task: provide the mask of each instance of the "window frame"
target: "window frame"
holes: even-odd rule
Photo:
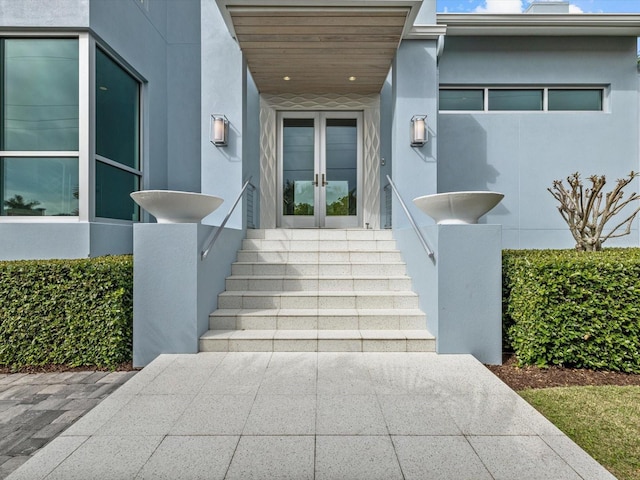
[[[87,128],[86,117],[83,118],[83,113],[86,109],[88,104],[88,98],[83,96],[83,71],[88,69],[88,59],[83,54],[83,43],[87,42],[89,33],[75,32],[36,31],[32,30],[14,31],[0,30],[0,40],[9,39],[78,39],[78,72],[79,78],[78,105],[79,111],[78,122],[78,151],[54,151],[44,150],[30,151],[0,150],[0,157],[14,158],[21,157],[25,158],[72,157],[78,159],[78,177],[79,181],[78,190],[79,199],[78,204],[79,216],[6,216],[0,215],[0,223],[76,223],[86,218],[88,211],[86,207],[87,193],[83,187],[83,166],[88,161],[87,157],[83,157],[82,140]]]
[[[45,31],[31,30],[9,31],[0,29],[0,39],[17,38],[33,39],[44,38],[78,39],[78,96],[79,121],[78,130],[78,151],[16,151],[0,150],[0,157],[73,157],[78,159],[78,196],[78,216],[0,216],[0,223],[80,223],[95,222],[128,225],[140,222],[143,216],[141,211],[138,220],[126,220],[95,216],[95,162],[100,161],[127,171],[129,167],[119,164],[115,165],[102,157],[98,160],[95,150],[96,121],[95,116],[95,69],[96,65],[95,56],[96,48],[100,48],[108,57],[135,79],[138,83],[138,156],[139,161],[138,170],[130,171],[140,177],[140,188],[145,188],[146,180],[144,173],[146,164],[145,151],[145,104],[146,80],[106,45],[97,41],[88,31]]]
[[[452,114],[552,114],[564,114],[568,113],[593,114],[599,114],[610,113],[610,85],[594,84],[588,84],[578,85],[574,84],[564,85],[559,84],[547,85],[524,84],[522,85],[492,85],[488,86],[468,85],[440,85],[439,90],[475,90],[482,91],[483,95],[483,110],[438,110],[439,113]],[[489,90],[542,90],[543,96],[542,110],[489,110]],[[549,110],[549,90],[597,90],[601,92],[602,106],[601,110]]]
[[[144,79],[128,65],[112,50],[107,46],[97,41],[92,37],[90,42],[91,74],[89,81],[89,95],[92,114],[89,119],[91,127],[90,148],[91,155],[89,164],[91,170],[89,184],[91,192],[90,205],[91,221],[126,225],[141,222],[143,217],[143,212],[138,208],[138,220],[128,220],[96,216],[96,166],[98,161],[107,165],[138,176],[140,189],[144,189],[145,181],[144,175],[143,134],[144,103],[143,99],[144,87]],[[138,170],[97,154],[96,147],[96,78],[96,53],[98,49],[113,62],[121,68],[138,83]]]

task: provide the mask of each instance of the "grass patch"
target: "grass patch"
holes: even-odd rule
[[[570,387],[527,390],[518,393],[532,405],[620,480],[640,480],[640,386],[635,386],[589,386],[585,387]]]

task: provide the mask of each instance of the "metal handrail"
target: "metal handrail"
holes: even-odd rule
[[[435,254],[428,244],[421,232],[417,226],[412,216],[403,200],[390,176],[386,175],[387,180],[391,186],[393,191],[400,203],[410,223],[418,237],[419,240],[426,252],[431,259],[435,259]]]
[[[219,227],[218,230],[210,234],[205,243],[206,247],[201,252],[201,260],[206,259],[211,249],[224,229],[229,219],[233,213],[237,205],[241,199],[248,186],[250,186],[255,189],[255,186],[251,182],[252,177],[250,176],[245,182],[240,192],[233,205],[227,214],[222,223]]]

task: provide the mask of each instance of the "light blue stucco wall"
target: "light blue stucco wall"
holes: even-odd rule
[[[437,73],[436,66],[436,42],[429,40],[403,41],[398,51],[393,65],[392,78],[392,104],[390,108],[392,117],[391,134],[391,164],[392,178],[407,207],[420,227],[433,225],[433,221],[417,209],[411,200],[415,197],[435,193],[437,188],[437,166],[436,157],[438,136],[436,118]],[[433,283],[424,267],[426,254],[418,242],[407,218],[395,196],[393,202],[393,228],[398,247],[402,253],[415,290],[420,296],[420,306],[426,311],[433,306],[426,299],[426,293]],[[428,142],[422,147],[411,147],[409,134],[411,116],[424,113],[428,116],[429,134]],[[433,240],[427,237],[427,241],[433,245]]]
[[[230,275],[230,264],[240,245],[242,238],[242,230],[225,229],[206,259],[201,261],[200,253],[208,238],[217,228],[198,224],[139,224],[134,227],[134,310],[133,333],[133,362],[136,367],[145,366],[162,353],[198,353],[198,338],[209,329],[208,315],[217,308],[217,296],[225,287],[225,277]]]
[[[412,260],[407,262],[414,289],[419,295],[421,308],[426,314],[427,328],[436,338],[436,351],[441,354],[453,354],[464,353],[471,354],[486,364],[502,364],[502,308],[501,225],[432,225],[420,229],[435,254],[431,259],[422,247],[415,232],[410,229],[401,229],[394,232],[398,247]],[[427,215],[421,214],[416,217],[417,222]]]
[[[436,42],[431,40],[410,40],[401,42],[393,66],[393,103],[391,135],[392,169],[392,177],[411,212],[418,212],[411,200],[416,197],[437,192],[437,166],[436,157],[438,141],[437,124],[437,91]],[[428,115],[429,135],[428,141],[423,147],[411,147],[409,134],[411,117],[418,114]],[[393,218],[394,228],[406,228],[409,222],[397,203],[394,203]]]
[[[201,161],[200,125],[201,121],[201,60],[200,1],[196,0],[182,1],[168,1],[167,6],[167,161],[167,189],[201,192]]]
[[[202,39],[201,62],[202,66],[201,95],[202,100],[201,123],[201,192],[221,196],[226,201],[223,206],[205,219],[204,223],[211,225],[220,225],[240,191],[243,182],[244,146],[243,133],[245,105],[245,93],[247,81],[245,64],[239,46],[231,36],[214,1],[201,0],[201,34]],[[228,146],[218,148],[209,142],[210,114],[225,114],[229,121],[229,131]],[[242,229],[242,212],[239,207],[226,225],[231,228]]]
[[[555,179],[563,179],[577,170],[584,178],[594,174],[605,174],[610,184],[638,168],[638,76],[636,66],[636,39],[599,37],[584,38],[538,37],[448,37],[439,68],[441,85],[520,86],[540,86],[585,85],[610,86],[607,112],[533,112],[441,113],[438,120],[438,191],[495,190],[506,194],[502,203],[481,221],[503,224],[503,244],[505,248],[572,248],[575,243],[557,210],[557,203],[547,190]],[[635,226],[632,235],[607,242],[606,246],[638,245],[638,230]],[[639,182],[634,182],[635,192]]]
[[[72,27],[89,26],[89,6],[90,0],[48,0],[44,2],[40,0],[0,0],[0,26],[5,27]]]
[[[91,5],[91,28],[103,44],[145,79],[143,87],[143,152],[144,188],[151,189],[169,188],[199,192],[199,111],[200,107],[199,90],[200,55],[199,46],[199,0],[181,0],[179,8],[175,3],[167,0],[155,0],[144,7],[138,0],[92,0]]]

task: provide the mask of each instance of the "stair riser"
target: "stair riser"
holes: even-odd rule
[[[303,240],[298,241],[282,240],[272,240],[244,239],[242,245],[242,250],[259,250],[282,251],[365,251],[369,250],[386,251],[392,251],[396,249],[395,241],[391,240],[329,240],[325,241]]]
[[[299,230],[275,229],[267,230],[247,230],[247,239],[284,240],[393,240],[392,230],[317,230],[313,229]]]
[[[406,274],[406,267],[403,263],[393,264],[385,264],[375,263],[363,264],[341,263],[332,264],[328,263],[323,264],[313,263],[304,264],[266,263],[234,263],[232,266],[232,275],[273,275],[294,276],[298,275],[307,276],[315,275],[326,276],[346,276],[353,275],[357,276],[374,275],[390,275],[397,276]]]
[[[329,316],[321,315],[297,316],[280,316],[270,315],[260,316],[256,315],[246,316],[210,316],[210,329],[215,330],[413,330],[426,328],[426,316],[418,316]]]
[[[238,252],[237,259],[238,262],[264,262],[287,263],[328,263],[343,262],[366,263],[379,263],[402,262],[401,254],[397,251],[380,252],[374,251],[343,252],[329,251],[299,251],[295,252],[279,251],[252,251],[242,250]]]
[[[344,278],[322,279],[271,279],[237,278],[230,277],[226,279],[226,291],[235,291],[323,291],[411,291],[411,282],[408,278],[396,279],[391,278],[371,279],[358,279]]]
[[[200,339],[200,352],[435,352],[435,340],[376,340],[341,339],[319,340],[315,339],[283,340],[274,339],[266,340],[242,340],[222,339],[218,340]]]
[[[285,308],[306,309],[325,308],[334,309],[345,308],[352,309],[356,308],[379,309],[408,309],[419,308],[419,298],[414,295],[399,296],[381,295],[358,295],[348,296],[344,295],[334,296],[327,294],[320,296],[298,296],[292,295],[280,296],[276,295],[262,296],[241,293],[237,295],[226,294],[218,297],[218,308],[225,309],[276,309]]]

